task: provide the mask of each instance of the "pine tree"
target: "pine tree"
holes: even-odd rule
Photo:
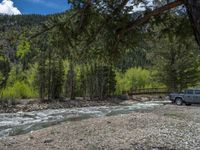
[[[183,36],[176,36],[172,34],[168,33],[167,36],[160,38],[159,42],[155,48],[153,57],[154,57],[154,61],[153,61],[156,67],[158,80],[166,85],[170,90],[175,91],[180,91],[188,87],[195,86],[199,82],[200,78],[199,79],[200,75],[199,65],[200,67],[198,52],[195,50],[197,50],[197,46],[193,38],[189,36],[189,37],[185,36],[183,39]]]
[[[52,77],[51,75],[52,80],[51,87],[51,98],[54,99],[58,99],[60,98],[63,91],[62,92],[64,80],[64,68],[62,59],[58,59],[60,60],[54,60],[53,62],[52,69],[53,67],[52,73]]]
[[[40,99],[43,100],[44,100],[45,96],[46,88],[46,71],[45,56],[44,51],[41,51],[39,59],[38,70],[38,82]]]
[[[6,86],[9,75],[10,69],[11,69],[10,66],[10,62],[9,61],[4,55],[0,54],[0,92],[1,90],[2,89],[6,87]]]
[[[75,99],[75,87],[76,83],[75,78],[76,74],[75,76],[74,66],[75,65],[71,62],[69,66],[69,69],[67,74],[66,87],[66,95],[70,97],[71,99]]]

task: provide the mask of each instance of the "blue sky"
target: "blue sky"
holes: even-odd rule
[[[2,9],[0,6],[0,14],[2,10],[2,14],[6,9],[6,12],[10,10],[10,3],[13,2],[12,5],[12,7],[19,10],[21,14],[51,14],[61,12],[67,11],[65,10],[69,9],[69,4],[68,6],[67,0],[11,0],[13,1],[7,0],[0,0],[0,5],[2,5]]]
[[[69,7],[67,1],[68,0],[13,0],[15,6],[19,9],[22,14],[50,14],[60,12],[62,12],[68,9]]]
[[[48,14],[52,14],[56,13],[63,12],[69,9],[70,7],[67,2],[67,0],[0,0],[0,15],[3,14],[13,15],[26,14],[41,14],[45,15]],[[138,11],[143,11],[147,8],[144,6],[145,5],[141,3],[133,7],[133,12]],[[153,0],[148,0],[148,5],[146,6],[153,7]],[[128,0],[130,1],[126,4],[129,5],[133,5],[131,2],[135,0]]]

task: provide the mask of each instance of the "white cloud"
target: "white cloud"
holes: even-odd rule
[[[146,2],[146,6],[144,3],[136,1],[136,0],[129,0],[129,3],[128,1],[127,6],[133,6],[133,8],[132,12],[129,13],[131,13],[141,11],[145,11],[146,9],[146,7],[153,9],[155,5],[154,4],[154,0],[148,0],[144,1]],[[136,2],[136,5],[135,3]]]
[[[3,0],[0,4],[0,14],[16,15],[18,15],[22,13],[17,9],[19,8],[14,7],[14,4],[12,0]]]

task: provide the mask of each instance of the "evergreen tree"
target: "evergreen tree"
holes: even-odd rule
[[[71,99],[75,99],[75,87],[76,83],[75,78],[76,74],[75,76],[74,66],[75,65],[71,62],[69,66],[69,69],[67,74],[66,85],[66,95],[70,97]]]
[[[153,57],[152,59],[156,67],[157,72],[157,78],[163,83],[171,90],[176,91],[180,91],[186,88],[191,86],[195,86],[199,81],[200,72],[199,67],[200,66],[199,61],[199,54],[197,51],[198,47],[193,35],[190,24],[186,21],[185,16],[180,16],[169,14],[168,13],[163,24],[154,26],[154,37],[152,37],[153,41]]]
[[[10,67],[10,63],[8,59],[3,55],[0,54],[0,92],[1,90],[2,89],[6,87],[6,86],[9,75],[9,73],[11,68]]]
[[[27,69],[28,69],[28,63],[30,62],[29,58],[30,60],[29,56],[30,50],[30,44],[26,39],[24,33],[23,36],[21,38],[19,45],[17,47],[16,56],[19,60],[20,64],[22,64],[22,69],[23,71]]]
[[[39,59],[38,68],[38,81],[37,79],[39,90],[39,95],[42,101],[43,99],[44,101],[46,89],[46,81],[45,83],[46,79],[46,71],[45,56],[44,51],[41,51]]]
[[[91,99],[96,99],[94,98],[101,100],[110,96],[114,93],[116,84],[115,76],[115,72],[113,71],[112,67],[111,67],[104,65],[98,65],[94,63],[94,65],[91,65],[89,70],[86,76],[87,76],[87,83],[88,93]]]
[[[200,66],[197,53],[196,54],[193,48],[195,47],[191,47],[191,43],[188,41],[183,41],[185,42],[180,44],[176,40],[178,39],[173,38],[173,41],[172,41],[167,44],[165,42],[165,48],[163,44],[162,49],[159,56],[157,56],[157,67],[158,73],[157,75],[159,80],[164,83],[167,87],[173,91],[180,91],[186,88],[197,85],[199,81],[200,77],[200,71],[199,66]]]
[[[58,99],[60,98],[63,91],[62,92],[64,80],[64,68],[63,64],[62,59],[59,60],[54,60],[53,63],[52,67],[55,68],[52,71],[52,77],[51,75],[52,80],[51,87],[51,98],[54,99]]]

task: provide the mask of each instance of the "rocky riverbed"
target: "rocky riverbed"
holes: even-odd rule
[[[114,99],[102,100],[87,100],[79,99],[73,100],[67,99],[60,101],[53,101],[47,102],[49,101],[41,102],[40,100],[36,99],[28,100],[30,99],[24,100],[15,100],[15,102],[1,102],[4,104],[0,104],[0,113],[9,113],[24,112],[28,112],[41,110],[50,109],[54,109],[73,108],[87,107],[94,106],[109,106],[118,105],[121,101],[120,99],[112,98]]]
[[[45,101],[41,102],[39,99],[35,99],[11,100],[0,100],[0,113],[7,113],[26,112],[35,111],[39,110],[50,109],[54,109],[73,108],[89,107],[94,106],[115,106],[120,104],[124,102],[124,101],[127,102],[126,100],[120,99],[120,97],[116,97],[110,98],[103,100],[90,100],[89,98],[83,99],[82,97],[78,97],[74,100],[70,100],[69,98],[62,99],[62,101],[55,100],[49,101]],[[128,97],[129,101],[132,103],[148,101],[155,101],[153,100],[159,101],[166,100],[166,96],[146,96],[148,95],[143,96],[139,95],[141,96],[134,96]]]
[[[5,138],[0,140],[0,149],[5,150],[38,150],[55,149],[66,150],[70,149],[72,150],[85,149],[89,150],[104,149],[110,149],[117,150],[121,149],[152,150],[191,150],[200,150],[200,106],[177,106],[170,104],[157,106],[153,109],[139,111],[128,114],[124,114],[113,116],[106,116],[101,117],[62,123],[62,124],[39,130],[28,134]]]

